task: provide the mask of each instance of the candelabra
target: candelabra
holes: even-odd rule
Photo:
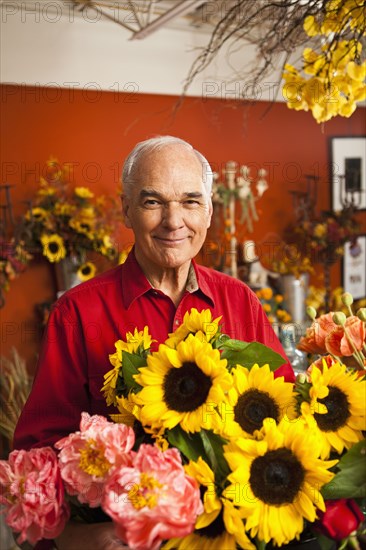
[[[359,208],[362,202],[362,192],[361,187],[360,172],[356,170],[346,170],[346,174],[338,176],[340,181],[339,182],[340,203],[343,210],[350,210],[352,213]]]
[[[244,228],[249,232],[253,232],[253,222],[259,220],[255,203],[261,197],[268,187],[268,184],[265,178],[267,173],[264,169],[259,169],[257,175],[257,179],[254,193],[252,187],[253,179],[250,175],[250,168],[244,165],[240,166],[234,161],[228,161],[223,170],[224,182],[220,182],[218,173],[214,175],[213,200],[214,205],[223,207],[223,212],[225,231],[228,238],[230,261],[230,274],[234,277],[238,277],[238,253],[237,224]]]

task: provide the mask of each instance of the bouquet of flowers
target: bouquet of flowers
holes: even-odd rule
[[[299,220],[293,225],[291,225],[286,229],[285,239],[288,243],[296,245],[300,255],[309,258],[309,261],[320,263],[333,263],[343,256],[343,246],[345,242],[355,240],[359,231],[359,225],[356,219],[352,215],[352,211],[345,209],[339,212],[324,212],[317,218],[309,220],[305,219]]]
[[[95,198],[94,193],[87,187],[83,186],[71,187],[69,183],[70,176],[68,164],[61,165],[53,159],[47,162],[47,172],[45,177],[41,177],[35,199],[30,204],[18,232],[26,247],[31,253],[40,252],[52,263],[57,263],[67,257],[73,259],[78,277],[82,282],[96,275],[96,267],[94,263],[86,260],[88,253],[96,253],[110,260],[116,258],[117,252],[113,245],[111,237],[115,230],[114,224],[122,219],[114,201],[102,196]]]
[[[312,366],[309,376],[301,374],[294,384],[274,375],[284,359],[262,344],[233,340],[221,332],[220,318],[213,319],[210,310],[192,310],[184,316],[183,324],[153,351],[149,327],[129,333],[115,344],[115,352],[110,355],[112,369],[106,374],[102,391],[108,404],[114,404],[119,411],[110,419],[83,413],[79,430],[57,442],[58,471],[55,453],[47,468],[33,458],[52,450],[12,451],[8,461],[0,462],[1,501],[5,506],[7,523],[20,534],[20,540],[57,536],[68,517],[70,504],[79,512],[83,507],[90,511],[99,507],[115,524],[117,536],[133,550],[178,549],[228,550],[264,548],[268,542],[280,546],[305,536],[309,528],[339,542],[351,536],[355,540],[362,528],[363,515],[357,503],[364,495],[365,411],[364,403],[366,388],[364,373],[355,372],[339,362]]]
[[[312,265],[310,257],[302,250],[294,243],[290,244],[283,241],[273,251],[262,258],[264,266],[273,272],[282,275],[286,275],[290,274],[295,276],[296,278],[300,278],[302,274],[309,273],[314,273],[314,269]]]

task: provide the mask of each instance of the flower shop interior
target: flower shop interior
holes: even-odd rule
[[[205,243],[196,261],[245,281],[255,291],[279,337],[287,332],[293,336],[284,347],[294,361],[308,362],[304,350],[296,357],[296,344],[312,321],[305,312],[310,305],[319,314],[347,309],[341,298],[345,291],[354,297],[353,311],[366,307],[366,191],[365,16],[358,16],[353,5],[365,11],[365,1],[343,2],[350,13],[332,19],[333,31],[330,35],[326,20],[328,0],[319,2],[283,1],[269,12],[271,2],[232,1],[140,0],[62,0],[41,2],[5,0],[1,3],[1,250],[0,265],[1,363],[0,378],[2,459],[9,453],[14,425],[27,396],[35,372],[42,337],[51,307],[66,289],[121,263],[133,244],[133,233],[124,226],[120,206],[122,162],[137,142],[159,135],[175,135],[189,142],[207,158],[214,172],[213,217]],[[52,203],[57,224],[52,227],[47,210],[54,193],[59,203]],[[82,206],[83,216],[72,223],[72,213]],[[77,256],[77,263],[65,263]]]

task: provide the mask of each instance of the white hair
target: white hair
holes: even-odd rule
[[[131,191],[135,181],[134,176],[135,171],[138,164],[144,155],[153,151],[162,149],[168,146],[177,144],[185,146],[189,150],[193,152],[202,165],[202,181],[209,200],[211,200],[211,196],[213,180],[213,175],[211,167],[208,161],[201,153],[194,149],[192,145],[182,139],[172,136],[166,135],[152,138],[138,143],[130,153],[125,160],[122,173],[122,177],[124,192],[127,196],[131,196]]]

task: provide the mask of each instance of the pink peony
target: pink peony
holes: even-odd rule
[[[52,539],[60,535],[69,517],[69,508],[64,499],[64,489],[57,462],[57,457],[54,451],[49,447],[33,449],[29,451],[21,450],[16,450],[10,453],[8,461],[0,460],[0,503],[5,505],[6,521],[13,531],[21,533],[17,541],[20,545],[26,540],[32,544],[43,538]]]
[[[174,448],[162,452],[157,447],[143,444],[139,449],[130,467],[123,466],[115,470],[108,482],[102,502],[102,508],[115,522],[117,535],[133,550],[154,550],[158,548],[163,540],[185,536],[193,531],[197,516],[203,512],[203,508],[197,483],[194,479],[185,474],[181,461],[179,451]]]
[[[60,450],[59,457],[59,464],[67,492],[71,495],[77,495],[78,500],[82,503],[86,503],[95,508],[100,505],[105,482],[115,468],[123,465],[130,466],[134,454],[132,448],[135,442],[133,429],[123,424],[117,424],[110,422],[105,418],[97,415],[91,416],[83,411],[80,426],[80,431],[73,433],[57,442],[54,446]]]

